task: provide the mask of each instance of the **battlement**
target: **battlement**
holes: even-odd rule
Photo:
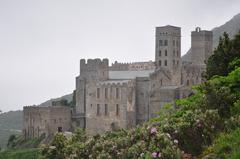
[[[80,70],[83,70],[88,69],[86,70],[93,69],[108,68],[109,62],[110,61],[106,58],[102,60],[98,58],[94,59],[87,59],[87,63],[85,59],[81,59],[80,62]]]
[[[110,71],[125,71],[140,70],[151,70],[155,69],[155,63],[153,61],[143,62],[131,62],[123,63],[115,61],[115,63],[112,63],[112,64],[109,68]]]

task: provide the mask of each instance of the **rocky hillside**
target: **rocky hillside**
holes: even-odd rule
[[[234,38],[232,37],[237,34],[240,30],[240,13],[236,15],[230,20],[224,24],[220,26],[213,29],[212,28],[213,34],[213,48],[215,48],[217,46],[219,39],[220,36],[223,35],[224,32],[227,32],[229,34],[230,38]],[[182,57],[183,59],[183,61],[189,61],[190,57],[190,54],[191,50],[190,50]]]
[[[71,102],[73,97],[73,93],[69,94],[68,94],[58,98],[51,99],[40,104],[39,106],[52,106],[52,102],[57,101],[64,100],[68,100],[66,101]]]

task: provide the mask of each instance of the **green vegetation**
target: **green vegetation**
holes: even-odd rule
[[[8,150],[0,152],[0,159],[40,159],[41,157],[41,155],[39,149],[24,149],[18,150],[20,149],[14,150],[16,149],[10,149],[12,150]]]
[[[210,154],[209,156],[212,156],[212,158],[229,159],[239,159],[240,157],[240,130],[239,128],[229,133],[222,133],[215,141],[212,146],[211,146],[203,153]]]

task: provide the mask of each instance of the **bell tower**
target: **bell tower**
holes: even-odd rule
[[[161,68],[165,68],[172,72],[177,69],[181,67],[181,28],[179,27],[167,25],[168,26],[156,27],[155,38],[155,59],[156,67],[157,69]]]

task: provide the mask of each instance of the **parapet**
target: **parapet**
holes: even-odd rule
[[[191,33],[192,36],[212,36],[213,35],[212,31],[205,30],[201,30],[201,28],[200,27],[196,27],[194,32],[193,30]]]
[[[92,70],[104,68],[107,69],[109,65],[109,60],[106,58],[105,58],[102,60],[98,58],[94,59],[87,59],[87,63],[85,59],[81,59],[80,62],[80,70]]]

